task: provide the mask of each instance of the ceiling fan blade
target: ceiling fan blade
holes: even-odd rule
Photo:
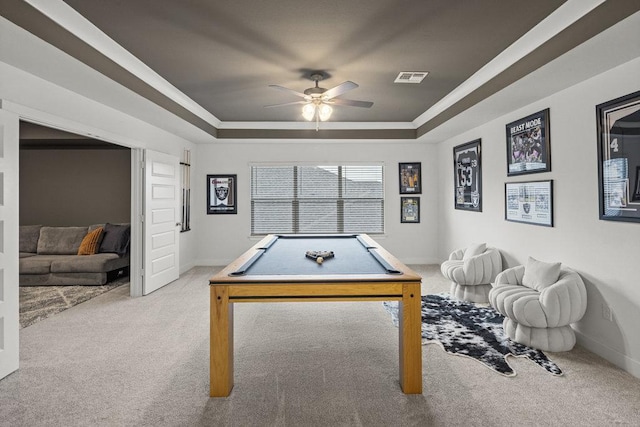
[[[308,102],[306,101],[294,101],[292,102],[284,103],[268,105],[265,105],[264,108],[280,107],[285,106],[299,104],[305,104]]]
[[[357,84],[351,81],[347,81],[326,91],[321,95],[326,99],[330,99],[336,97],[345,93],[348,91],[359,87]]]
[[[355,107],[369,108],[374,104],[372,103],[374,102],[354,100],[344,99],[333,98],[335,99],[331,99],[328,103],[336,105],[352,106]]]
[[[276,85],[269,85],[269,87],[271,87],[300,97],[306,98],[308,96],[305,94],[282,86]]]

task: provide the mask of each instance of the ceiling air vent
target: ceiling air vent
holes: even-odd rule
[[[396,79],[395,79],[394,83],[421,83],[424,78],[428,75],[428,72],[400,72]]]

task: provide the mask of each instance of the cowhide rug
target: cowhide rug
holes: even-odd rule
[[[505,334],[502,326],[503,316],[490,307],[479,306],[472,303],[450,299],[447,294],[422,296],[422,331],[423,343],[438,342],[447,353],[469,357],[479,361],[495,371],[506,376],[516,376],[515,372],[507,362],[506,356],[525,357],[536,363],[554,375],[562,375],[560,368],[546,356],[543,352],[512,341]],[[382,303],[392,316],[394,324],[398,326],[398,305],[396,301]]]

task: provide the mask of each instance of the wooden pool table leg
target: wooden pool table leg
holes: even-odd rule
[[[229,302],[227,286],[210,286],[210,397],[228,397],[233,387],[233,323],[234,319],[233,310],[233,303]]]
[[[402,389],[405,394],[422,394],[422,349],[421,326],[421,288],[420,283],[408,283],[403,285],[403,298],[399,306],[400,324],[399,338],[400,342],[399,346],[400,352],[400,382]]]

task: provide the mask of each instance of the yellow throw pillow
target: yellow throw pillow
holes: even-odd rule
[[[102,239],[103,227],[99,227],[94,230],[88,233],[83,239],[80,246],[78,251],[78,255],[92,255],[96,253]]]

